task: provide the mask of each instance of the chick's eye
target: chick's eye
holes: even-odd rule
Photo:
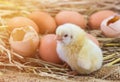
[[[65,33],[64,37],[68,37],[67,33],[66,35]]]

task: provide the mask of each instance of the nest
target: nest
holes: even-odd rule
[[[103,67],[100,70],[89,75],[81,75],[75,76],[67,73],[71,71],[69,68],[63,68],[62,65],[55,64],[48,62],[42,60],[37,57],[33,58],[29,58],[23,57],[20,55],[14,52],[10,49],[9,41],[10,32],[11,32],[9,28],[6,24],[6,21],[13,17],[18,16],[27,16],[30,12],[38,10],[40,11],[44,11],[49,13],[54,17],[56,14],[57,13],[62,10],[67,10],[76,11],[83,14],[86,18],[93,13],[100,10],[109,9],[114,11],[120,13],[120,5],[119,7],[120,1],[118,0],[91,0],[50,0],[52,1],[48,0],[0,0],[0,45],[0,74],[1,76],[5,74],[4,73],[11,71],[20,72],[26,74],[33,74],[37,76],[41,76],[48,77],[63,81],[70,81],[67,79],[72,79],[80,81],[98,81],[99,78],[101,80],[99,81],[108,80],[119,81],[120,79],[120,38],[105,38],[101,33],[101,31],[95,30],[94,31],[88,30],[88,32],[92,34],[97,37],[97,38],[100,42],[100,45],[103,51],[104,59]],[[33,81],[36,82],[38,81]]]

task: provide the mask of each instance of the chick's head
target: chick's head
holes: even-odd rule
[[[82,29],[78,26],[73,24],[67,23],[68,24],[64,24],[57,27],[56,32],[57,37],[57,41],[63,43],[61,44],[68,45],[73,44],[76,42],[74,41],[82,40],[85,34],[84,30]]]

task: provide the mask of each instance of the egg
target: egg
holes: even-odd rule
[[[97,45],[99,46],[99,41],[96,39],[97,38],[92,35],[87,33],[87,37],[91,40]]]
[[[108,17],[113,15],[116,14],[114,11],[108,10],[102,10],[97,12],[96,12],[91,15],[88,20],[88,25],[89,25],[91,29],[100,29],[100,25],[102,21]]]
[[[26,27],[21,27],[13,29],[13,30],[10,35],[9,41],[11,49],[12,50],[17,53],[21,55],[21,56],[28,57],[33,57],[35,54],[37,47],[38,49],[39,43],[39,38],[38,33],[34,30],[36,29],[32,29],[34,28],[30,26],[24,26]]]
[[[86,26],[86,21],[83,15],[77,12],[73,11],[63,11],[59,12],[57,15],[56,13],[55,20],[58,26],[66,23],[70,23],[75,24],[79,26],[84,29]]]
[[[55,33],[56,28],[56,26],[57,28],[56,23],[53,17],[49,14],[45,12],[44,12],[37,11],[33,12],[27,16],[31,19],[38,25],[40,33],[43,34],[51,33]]]
[[[115,38],[120,38],[120,15],[115,15],[111,16],[102,21],[101,25],[101,29],[103,33],[106,37]]]
[[[19,17],[15,17],[11,19],[7,22],[7,24],[11,29],[12,30],[15,28],[27,26],[31,26],[35,29],[37,33],[39,33],[39,29],[37,25],[30,19],[26,17],[18,16]]]
[[[58,64],[62,64],[62,62],[58,56],[56,51],[57,43],[56,38],[55,40],[56,36],[55,34],[48,34],[46,35],[45,35],[41,38],[39,50],[39,55],[41,59],[46,61],[49,62],[55,63]]]

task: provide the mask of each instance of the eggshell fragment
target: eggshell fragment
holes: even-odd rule
[[[15,28],[11,33],[9,41],[11,49],[15,52],[25,57],[30,57],[34,56],[35,52],[38,47],[39,43],[39,37],[37,33],[33,28],[34,27],[29,26],[27,27],[25,27]]]
[[[46,12],[34,11],[36,12],[32,12],[31,15],[30,13],[28,17],[31,19],[38,25],[40,33],[43,34],[51,33],[55,33],[56,28],[57,26],[56,27],[56,23],[54,19],[54,18],[47,13]]]
[[[58,56],[56,51],[57,43],[56,38],[55,40],[56,36],[55,34],[48,34],[46,35],[45,35],[41,38],[39,50],[39,54],[40,58],[46,61],[54,63],[61,64],[62,62]]]
[[[106,20],[106,18],[111,16],[115,14],[116,14],[116,13],[110,10],[101,10],[103,11],[99,11],[95,13],[94,13],[89,17],[88,22],[89,25],[91,29],[100,29],[100,25],[105,18]]]
[[[55,18],[57,25],[61,25],[66,23],[70,23],[75,24],[79,26],[84,29],[86,26],[86,21],[83,15],[78,13],[79,12],[71,11],[62,11],[58,13],[55,17]]]
[[[89,37],[91,41],[92,40],[95,44],[99,46],[99,43],[97,39],[92,35],[87,33],[88,39]]]
[[[36,31],[38,34],[39,32],[39,28],[38,27],[31,19],[24,17],[18,16],[20,17],[15,17],[9,20],[7,23],[8,26],[11,27],[12,30],[15,28],[28,26],[32,26]]]
[[[111,16],[105,19],[101,24],[101,29],[103,33],[106,37],[111,37],[111,38],[115,37],[113,38],[117,37],[115,38],[120,38],[120,15],[114,15],[112,16]]]

